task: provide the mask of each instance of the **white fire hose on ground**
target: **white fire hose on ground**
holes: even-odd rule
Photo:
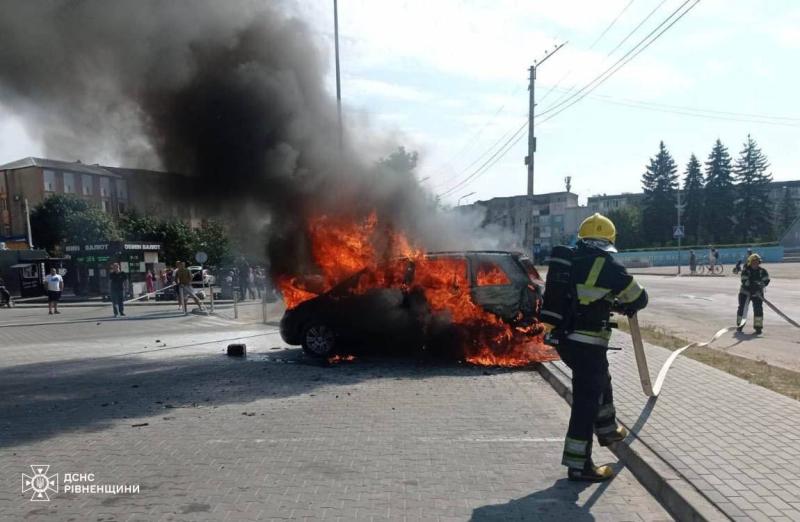
[[[659,371],[654,385],[652,385],[637,316],[638,315],[634,314],[628,318],[635,356],[643,392],[647,397],[657,397],[661,391],[666,375],[675,359],[683,352],[688,349],[694,347],[704,347],[710,345],[726,333],[735,330],[737,326],[723,328],[715,333],[709,341],[699,343],[695,341],[674,351],[665,362]],[[738,326],[743,327],[746,321],[747,308],[749,304],[749,298],[745,306],[745,314],[741,322]]]
[[[748,296],[743,308],[742,320],[738,325],[721,329],[715,333],[709,341],[700,343],[696,342],[691,343],[674,351],[667,359],[657,375],[655,385],[652,386],[637,315],[634,314],[628,318],[635,356],[643,392],[647,397],[657,397],[661,390],[667,373],[674,360],[684,351],[693,347],[706,347],[713,343],[726,333],[744,327],[749,311],[750,299]],[[782,318],[794,326],[800,328],[799,324],[781,311],[762,295],[763,301]]]

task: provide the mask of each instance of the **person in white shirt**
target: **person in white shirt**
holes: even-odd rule
[[[51,268],[51,272],[46,278],[49,314],[60,314],[57,307],[64,285],[62,276],[58,274],[56,268]]]

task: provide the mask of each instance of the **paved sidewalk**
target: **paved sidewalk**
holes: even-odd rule
[[[662,476],[661,486],[674,485],[686,501],[698,508],[703,516],[739,520],[800,520],[800,403],[783,396],[682,356],[672,364],[659,398],[649,400],[642,392],[630,337],[615,331],[611,346],[623,347],[622,351],[609,353],[618,419],[635,434],[617,453],[624,456],[631,447],[645,461],[642,470],[633,469],[635,474],[649,467]],[[648,362],[653,380],[670,351],[647,344]],[[571,371],[560,361],[542,366],[542,373],[567,383]]]
[[[488,520],[621,521],[670,520],[670,516],[624,467],[614,481],[602,485],[568,483],[559,461],[569,412],[566,404],[535,371],[486,369],[399,358],[364,358],[326,368],[308,362],[298,349],[285,347],[271,326],[229,324],[217,317],[147,317],[141,309],[127,321],[0,328],[0,520],[150,521],[157,520]],[[34,464],[50,466],[47,474],[60,473],[61,489],[49,502],[30,502],[31,492],[21,494],[21,476]],[[139,494],[64,493],[63,473],[94,474],[94,481],[80,485],[140,485]],[[221,354],[226,341],[247,335],[248,358],[229,358]],[[615,462],[616,458],[605,449],[598,452],[598,460]]]

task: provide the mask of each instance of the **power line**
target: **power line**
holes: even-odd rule
[[[482,153],[466,166],[457,173],[438,183],[433,186],[435,188],[449,184],[454,179],[468,171],[476,164],[492,151],[495,147],[505,139],[506,139],[514,132],[513,129],[509,129],[504,133],[491,145]]]
[[[617,22],[633,3],[636,0],[630,0],[617,14],[614,18],[589,47],[591,51]],[[553,92],[554,88],[559,86],[564,79],[565,81],[573,71],[573,69],[569,69],[558,81],[555,86],[549,88],[545,93],[540,100],[540,104],[542,102]],[[577,87],[577,83],[570,88],[570,91]],[[666,0],[662,0],[663,4]]]
[[[591,51],[595,46],[605,35],[616,23],[619,19],[627,10],[631,6],[635,0],[630,0],[626,6],[622,9],[612,21],[597,38],[591,45],[589,48]]]
[[[524,135],[523,131],[527,128],[529,122],[525,121],[514,133],[500,148],[479,167],[467,177],[452,187],[440,193],[439,197],[446,196],[464,186],[472,180],[483,171],[490,166],[493,165],[492,160],[501,158],[507,153],[511,146],[517,143]]]
[[[679,15],[661,31],[655,34],[659,30],[681,11],[691,0],[685,0],[682,4],[619,59],[613,64],[574,94],[561,101],[556,103],[541,113],[540,116],[552,113],[539,122],[540,124],[548,121],[584,98],[601,85],[624,66],[645,50],[698,4],[700,0],[694,0],[694,3]],[[439,194],[441,196],[445,196],[462,187],[479,177],[498,161],[522,138],[521,132],[524,128],[524,124],[492,156],[470,175],[452,187]],[[645,21],[651,16],[654,11],[646,17]]]
[[[660,103],[626,98],[615,98],[607,95],[591,94],[590,98],[609,103],[636,108],[647,109],[662,112],[724,120],[791,126],[800,126],[800,117],[794,117],[725,111]]]
[[[636,33],[641,26],[649,20],[652,16],[667,0],[662,0],[641,22],[620,41],[606,56],[610,56],[626,42],[632,35]]]
[[[548,121],[581,100],[587,95],[596,89],[637,56],[657,40],[676,23],[692,10],[701,0],[697,0],[650,40],[645,42],[649,38],[680,11],[684,7],[693,0],[686,0],[661,23],[630,50],[605,71],[588,83],[573,95],[565,100],[559,105],[552,106],[541,113],[541,115],[552,113],[542,121]]]

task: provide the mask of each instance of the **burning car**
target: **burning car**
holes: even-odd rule
[[[301,345],[307,354],[317,357],[329,357],[345,349],[369,343],[379,343],[383,346],[429,347],[479,363],[515,365],[554,358],[538,336],[542,332],[537,319],[544,284],[530,259],[520,254],[502,251],[463,251],[430,253],[398,258],[369,269],[362,269],[326,291],[319,292],[313,277],[293,282],[291,289],[305,294],[299,299],[287,299],[287,310],[280,323],[281,337],[290,345]]]

